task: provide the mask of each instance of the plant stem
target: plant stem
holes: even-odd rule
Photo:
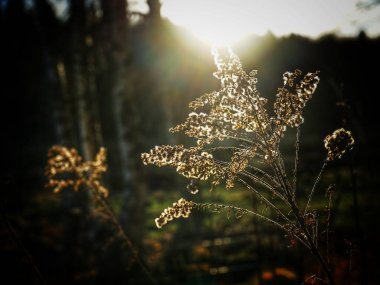
[[[296,139],[295,148],[295,157],[293,175],[293,193],[294,199],[295,199],[297,183],[297,176],[298,168],[299,154],[300,136],[300,127],[297,127]]]
[[[334,186],[333,186],[327,190],[328,200],[328,211],[327,216],[326,235],[326,253],[327,265],[330,266],[330,232],[331,216],[332,198]]]
[[[288,229],[281,224],[274,220],[270,218],[260,214],[258,212],[234,206],[214,203],[199,203],[193,202],[195,206],[201,209],[209,209],[213,207],[216,208],[229,210],[233,210],[242,214],[249,214],[257,217],[279,228],[285,232],[288,233]],[[300,237],[297,235],[295,235],[295,238],[299,241],[307,248],[309,248],[308,244]]]
[[[320,180],[320,179],[325,168],[327,164],[327,161],[325,160],[317,177],[310,193],[308,197],[307,203],[305,207],[305,209],[303,215],[305,216],[308,210],[309,206],[310,203],[313,195],[316,188],[316,186]]]
[[[108,215],[111,220],[113,225],[116,229],[121,235],[122,238],[131,252],[134,258],[137,262],[143,271],[153,284],[157,284],[156,280],[154,278],[146,266],[141,259],[137,251],[133,245],[131,241],[122,227],[111,207],[107,201],[101,196],[97,190],[97,186],[90,183],[89,185],[94,195],[97,200],[106,211]]]
[[[330,285],[334,285],[335,283],[333,276],[326,262],[321,255],[307,229],[307,227],[304,220],[304,216],[302,216],[297,206],[291,201],[292,211],[294,213],[298,223],[299,223],[300,227],[304,233],[307,242],[310,248],[311,252],[318,261],[327,277]]]

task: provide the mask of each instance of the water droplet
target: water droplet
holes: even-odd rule
[[[195,180],[191,180],[189,184],[188,183],[187,188],[188,192],[194,195],[198,193],[199,192],[199,188]]]

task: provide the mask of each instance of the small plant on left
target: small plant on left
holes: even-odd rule
[[[108,190],[102,183],[102,175],[107,171],[106,160],[106,149],[102,147],[100,149],[96,156],[94,161],[90,161],[84,162],[81,156],[79,155],[77,150],[73,148],[69,149],[65,147],[57,145],[53,145],[48,152],[48,161],[45,173],[48,179],[47,187],[52,188],[54,193],[58,193],[67,188],[71,188],[75,191],[78,191],[82,188],[88,187],[95,196],[99,198],[107,198],[109,194]]]
[[[101,208],[102,211],[112,224],[115,230],[116,234],[130,251],[134,259],[138,264],[153,284],[157,284],[155,280],[141,258],[138,252],[122,226],[118,220],[116,215],[108,201],[109,191],[102,183],[102,176],[107,171],[106,158],[106,149],[103,147],[100,148],[93,161],[84,161],[75,148],[70,149],[63,146],[55,145],[48,150],[48,159],[45,174],[48,180],[47,187],[53,189],[53,193],[59,193],[65,189],[71,189],[75,191],[85,190],[89,191]]]

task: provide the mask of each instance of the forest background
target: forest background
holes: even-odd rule
[[[48,0],[25,1],[11,0],[0,8],[0,81],[2,134],[1,208],[0,249],[2,280],[40,285],[42,279],[50,284],[148,284],[144,274],[129,252],[117,239],[107,219],[102,217],[86,192],[63,191],[59,196],[44,187],[47,181],[44,175],[47,151],[54,144],[75,147],[86,160],[92,160],[101,146],[106,147],[108,169],[104,181],[110,191],[109,200],[121,223],[153,275],[162,284],[268,284],[299,284],[313,270],[301,247],[289,248],[275,229],[247,217],[236,221],[225,216],[201,212],[184,221],[174,223],[165,229],[157,230],[154,220],[162,210],[180,197],[192,195],[186,192],[186,181],[169,170],[143,166],[139,155],[156,145],[183,142],[185,138],[168,134],[168,130],[186,117],[188,101],[217,88],[217,81],[211,77],[215,69],[209,46],[161,16],[158,0],[147,0],[147,13],[132,12],[124,0],[100,1],[70,0],[67,14],[58,16]],[[233,46],[233,50],[240,57],[245,70],[258,69],[259,91],[273,101],[276,90],[282,83],[282,72],[298,68],[304,71],[320,70],[321,83],[305,114],[306,122],[302,131],[300,167],[302,171],[301,186],[315,176],[325,155],[322,142],[326,135],[336,128],[346,127],[352,131],[356,140],[355,148],[350,157],[340,161],[328,169],[327,180],[333,176],[339,190],[334,197],[334,255],[337,275],[343,283],[346,279],[359,284],[376,284],[379,279],[377,272],[379,184],[378,117],[378,72],[372,72],[379,67],[380,38],[370,38],[363,29],[356,37],[339,37],[329,34],[313,39],[293,34],[278,38],[270,32],[262,36],[251,36]],[[219,189],[211,193],[204,189],[198,194],[206,201],[254,204],[252,197]],[[285,154],[293,146],[289,143],[284,145]],[[317,196],[322,202],[325,198],[322,190]]]

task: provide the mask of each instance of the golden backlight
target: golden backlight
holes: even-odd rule
[[[214,45],[228,45],[242,38],[253,31],[257,31],[262,33],[266,33],[265,26],[258,17],[255,21],[256,25],[255,30],[251,25],[247,27],[246,19],[248,16],[249,11],[245,11],[243,6],[235,5],[233,1],[226,1],[220,0],[218,1],[208,0],[180,1],[163,1],[163,14],[176,24],[185,27],[195,34],[194,35],[207,42]]]
[[[358,10],[356,0],[162,0],[162,14],[175,24],[185,27],[203,40],[215,45],[228,45],[242,38],[253,34],[262,35],[270,31],[279,36],[295,33],[311,37],[316,37],[322,34],[333,32],[344,35],[356,35],[360,29],[365,28],[368,34],[378,34],[380,30],[380,24],[375,25],[371,19],[379,14],[379,9],[368,11]]]

